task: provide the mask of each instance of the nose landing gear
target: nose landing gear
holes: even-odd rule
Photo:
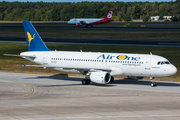
[[[151,81],[152,81],[151,86],[151,87],[155,87],[156,85],[156,83],[154,81],[154,77],[150,77]]]

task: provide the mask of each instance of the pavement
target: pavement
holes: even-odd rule
[[[68,120],[82,120],[86,119],[93,120],[157,120],[179,120],[180,116],[180,83],[171,81],[156,82],[157,87],[150,87],[150,81],[123,79],[116,79],[114,83],[105,85],[101,85],[92,83],[91,85],[82,85],[81,83],[82,77],[74,76],[69,76],[65,74],[53,75],[28,74],[18,73],[12,73],[0,72],[0,119],[5,120],[61,120],[59,119]]]

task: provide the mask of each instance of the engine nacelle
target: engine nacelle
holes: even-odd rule
[[[133,79],[144,79],[144,76],[127,76],[128,78]]]
[[[109,73],[107,72],[92,72],[90,75],[90,80],[95,83],[102,84],[106,84],[110,82],[111,77]]]
[[[81,26],[81,23],[76,23],[76,26]]]

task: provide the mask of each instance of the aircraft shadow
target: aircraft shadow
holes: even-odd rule
[[[56,85],[40,85],[41,87],[45,87],[60,86],[76,86],[83,85],[81,83],[82,79],[84,79],[84,77],[82,78],[78,77],[80,78],[76,77],[69,77],[68,74],[55,74],[57,75],[48,76],[44,76],[30,77],[25,79],[40,79],[38,78],[43,79],[43,78],[46,79],[59,80],[59,81],[63,80],[64,82],[64,80],[69,81],[79,81],[79,83],[77,84],[70,84]],[[111,87],[116,85],[110,84],[101,84],[91,83],[91,85],[101,87]]]
[[[151,80],[147,81],[143,80],[133,79],[123,78],[125,79],[114,80],[114,82],[110,84],[122,84],[131,85],[129,84],[138,85],[145,85],[150,86],[151,82]],[[166,81],[168,82],[156,81],[155,80],[156,86],[170,86],[174,87],[172,86],[176,87],[179,86],[180,88],[180,84],[171,82]]]
[[[80,77],[79,78],[77,77],[69,77],[68,74],[54,74],[56,75],[48,76],[44,76],[30,77],[25,79],[37,79],[39,78],[44,79],[42,78],[47,79],[58,80],[62,81],[61,80],[65,81],[63,80],[70,81],[79,81],[79,83],[77,84],[73,84],[57,85],[46,85],[46,87],[57,86],[77,86],[82,85],[81,83],[82,79],[85,79]],[[91,83],[91,85],[101,87],[109,87],[116,86],[117,84],[132,85],[130,84],[135,85],[145,85],[150,86],[151,82],[151,80],[147,81],[143,80],[133,79],[124,78],[124,79],[113,80],[115,81],[113,83],[105,84],[101,84]],[[176,87],[179,86],[180,88],[180,84],[171,82],[163,82],[155,81],[156,85],[159,86],[171,86],[174,87],[172,86]]]

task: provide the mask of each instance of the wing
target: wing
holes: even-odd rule
[[[82,25],[86,25],[89,24],[84,21],[80,21],[80,22]]]
[[[54,69],[62,71],[73,70],[79,71],[80,73],[85,74],[89,72],[90,72],[105,71],[110,72],[113,70],[109,68],[94,68],[80,67],[69,67],[59,66],[55,66],[41,65],[24,65],[22,62],[21,65],[22,63],[22,68],[26,67],[24,66],[31,67],[43,67],[45,69]]]

